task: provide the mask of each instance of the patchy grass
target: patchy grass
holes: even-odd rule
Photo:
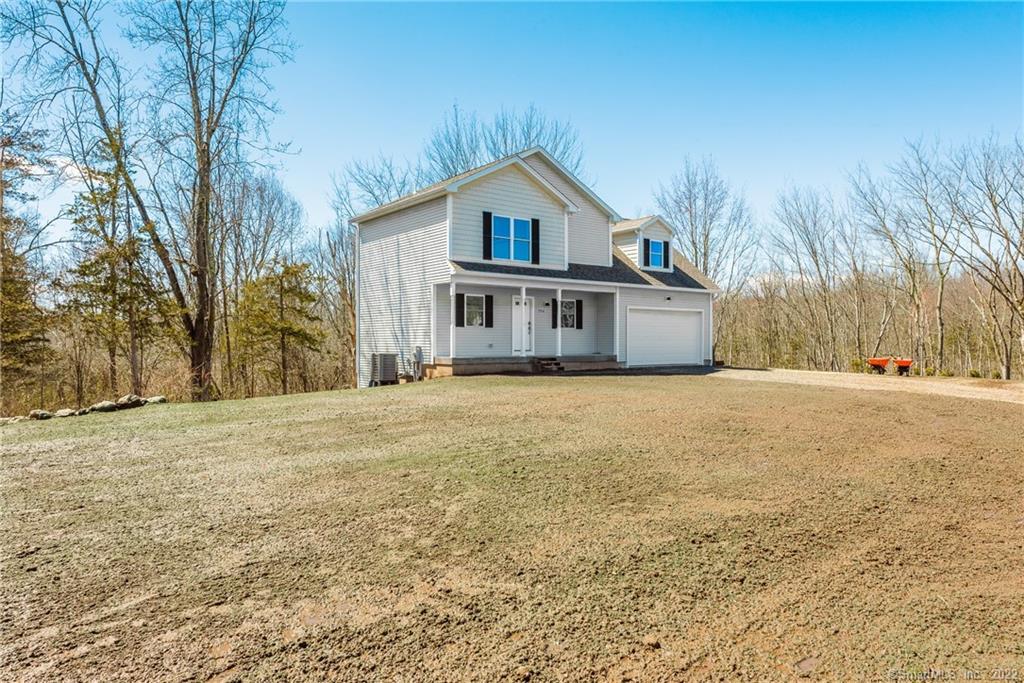
[[[267,679],[330,676],[342,679],[609,679],[886,677],[890,670],[1024,668],[1024,532],[1022,406],[1005,402],[722,379],[711,377],[466,378],[360,392],[328,393],[200,405],[151,406],[132,412],[0,427],[2,480],[0,677],[15,679]]]

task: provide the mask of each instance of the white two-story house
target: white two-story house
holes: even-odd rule
[[[435,375],[512,371],[555,366],[571,369],[711,364],[713,299],[719,290],[671,245],[671,227],[658,216],[625,220],[542,148],[534,148],[480,167],[425,188],[353,218],[357,233],[357,367],[359,387],[369,385],[373,353],[397,354],[400,373],[412,373],[419,351],[429,373]]]

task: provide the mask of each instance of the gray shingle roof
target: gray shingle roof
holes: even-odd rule
[[[708,289],[703,285],[683,270],[677,265],[673,265],[673,272],[645,271],[648,276],[657,280],[666,286],[675,287],[680,287],[696,289]]]
[[[451,261],[461,271],[511,275],[529,276],[571,280],[581,280],[614,284],[639,285],[652,286],[652,283],[635,270],[629,263],[616,254],[612,266],[604,266],[570,263],[568,270],[547,269],[496,263],[485,263],[465,261]],[[706,288],[676,266],[673,273],[661,273],[647,272],[646,275],[655,277],[662,285],[672,287],[687,287],[697,289]]]

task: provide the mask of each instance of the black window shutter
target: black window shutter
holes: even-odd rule
[[[650,267],[650,240],[647,238],[643,238],[643,267]]]
[[[464,308],[465,296],[463,293],[456,293],[456,302],[455,323],[456,327],[464,327],[464,318],[465,312]]]
[[[557,298],[552,298],[551,302],[552,306],[551,327],[552,329],[556,329],[558,327],[559,317],[559,302]]]
[[[489,328],[493,328],[493,295],[485,295],[485,327]]]
[[[483,232],[482,239],[483,250],[482,255],[483,260],[492,260],[492,212],[483,211],[482,230]]]
[[[583,301],[578,299],[577,298],[576,302],[576,329],[583,329]]]
[[[534,217],[531,221],[531,241],[532,249],[531,264],[540,264],[540,220]]]
[[[663,241],[663,261],[662,265],[664,268],[671,269],[672,267],[671,252],[670,241]]]

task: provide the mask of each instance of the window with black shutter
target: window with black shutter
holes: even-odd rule
[[[577,300],[568,299],[561,301],[560,307],[561,315],[561,327],[564,329],[582,329],[582,300]]]

